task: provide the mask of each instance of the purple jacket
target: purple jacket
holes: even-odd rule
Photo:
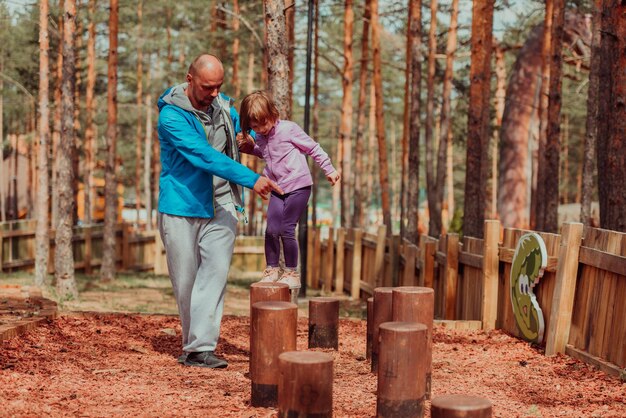
[[[315,162],[323,171],[326,176],[335,171],[328,155],[319,144],[306,134],[296,123],[285,120],[279,120],[267,136],[257,133],[253,154],[265,160],[266,166],[263,173],[270,179],[274,181],[287,193],[313,184],[312,177],[304,154],[311,156]]]

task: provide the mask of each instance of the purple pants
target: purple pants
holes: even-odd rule
[[[298,258],[298,244],[295,237],[295,228],[302,213],[306,208],[311,192],[311,185],[282,195],[283,196],[273,193],[269,201],[267,212],[267,226],[265,236],[265,252],[266,262],[268,266],[275,267],[279,267],[280,247],[280,241],[282,240],[285,263],[285,267],[294,269],[297,268]]]

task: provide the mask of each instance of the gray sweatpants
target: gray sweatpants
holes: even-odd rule
[[[191,352],[214,351],[218,341],[228,272],[234,247],[237,219],[236,212],[233,203],[222,206],[216,205],[214,219],[182,217],[159,213],[158,223],[161,236],[165,249],[170,278],[177,303],[182,327],[182,335],[183,351]]]

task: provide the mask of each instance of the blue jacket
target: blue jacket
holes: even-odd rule
[[[171,91],[170,87],[159,97],[158,106],[160,112],[158,122],[158,133],[160,144],[160,154],[161,165],[159,201],[158,208],[159,212],[177,216],[209,218],[214,217],[213,174],[236,184],[252,188],[260,176],[246,167],[216,150],[209,144],[203,125],[193,113],[165,101],[164,97]],[[229,139],[236,150],[235,134],[240,131],[238,114],[227,96],[221,94],[216,99],[232,124],[228,129]],[[233,156],[238,159],[238,152]],[[234,196],[240,201],[241,196]]]

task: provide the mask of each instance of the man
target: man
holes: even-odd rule
[[[224,77],[224,70],[221,61],[213,55],[203,54],[196,58],[190,66],[186,77],[187,82],[166,90],[159,100],[158,105],[160,111],[158,125],[161,154],[161,167],[158,225],[165,248],[169,273],[178,307],[182,328],[183,354],[178,361],[188,366],[219,368],[227,367],[227,361],[214,355],[219,335],[227,276],[234,246],[238,210],[243,211],[242,192],[241,185],[252,189],[265,200],[273,189],[282,195],[282,190],[272,181],[257,174],[235,161],[239,158],[235,136],[240,129],[237,113],[228,97],[219,93]]]

